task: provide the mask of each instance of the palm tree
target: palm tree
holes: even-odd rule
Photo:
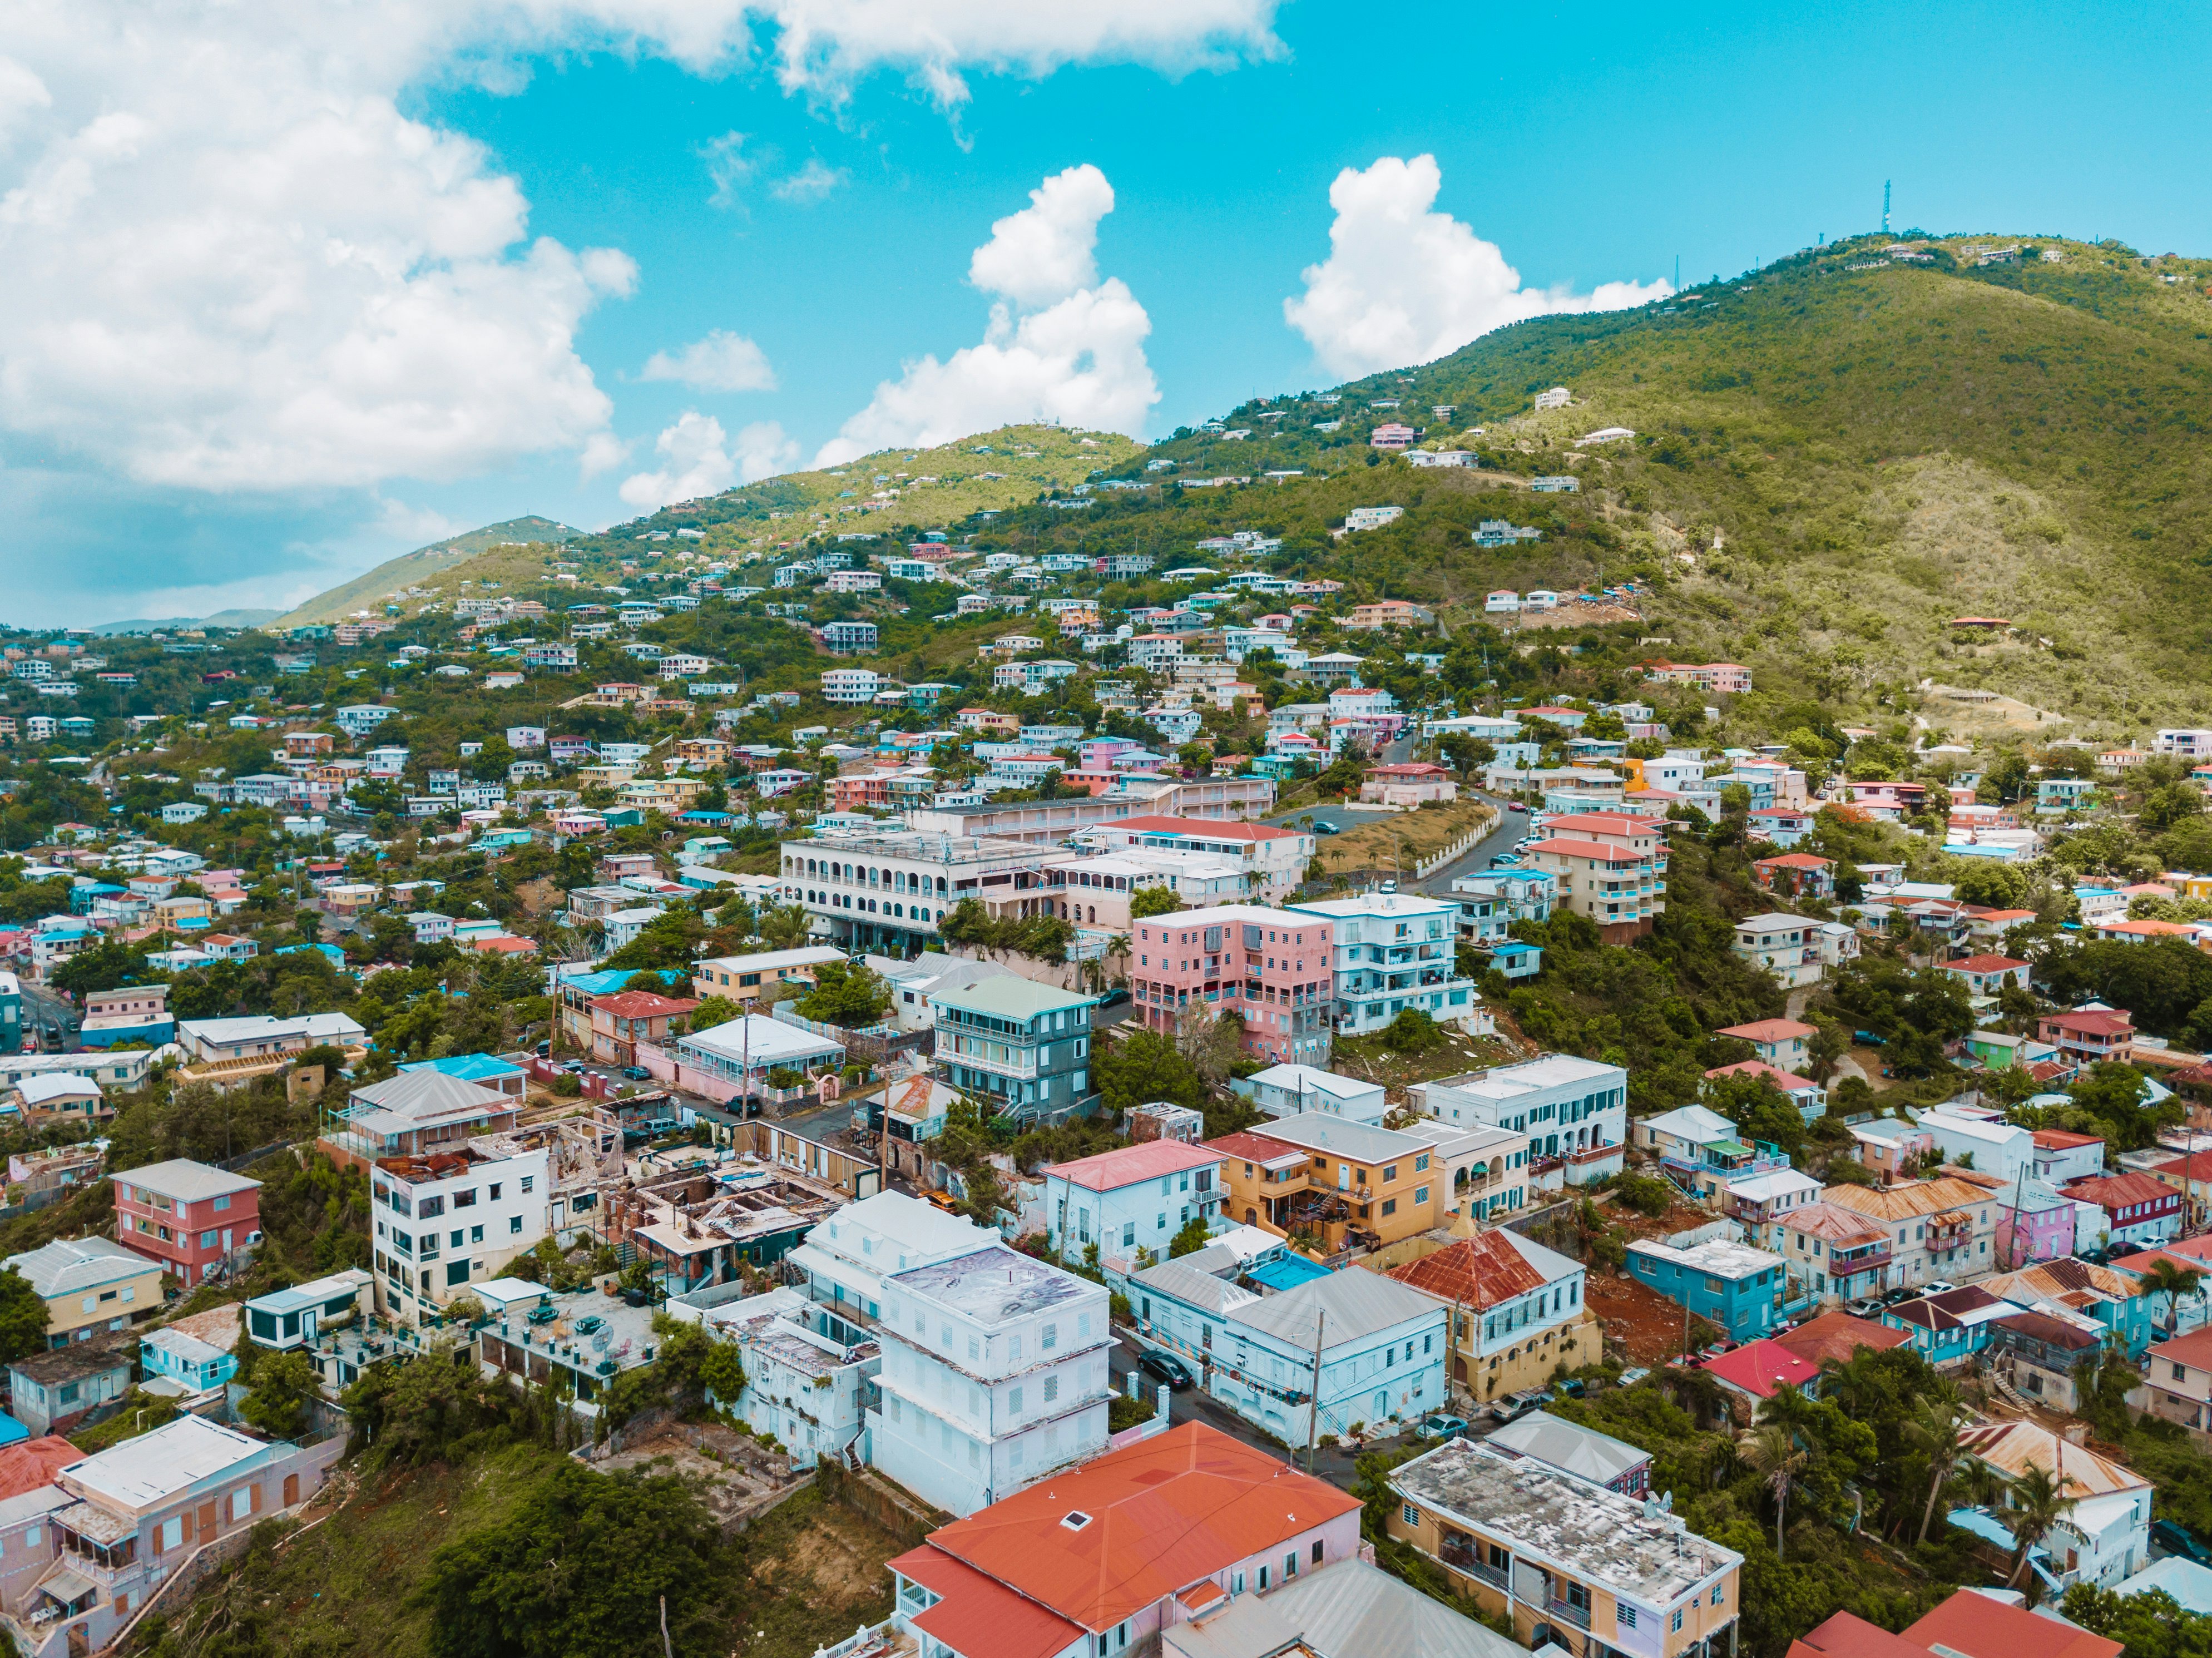
[[[1925,1543],[1937,1501],[1961,1455],[1960,1435],[1960,1420],[1956,1402],[1946,1395],[1921,1398],[1913,1414],[1902,1424],[1904,1437],[1929,1457],[1929,1487],[1916,1542]]]
[[[1809,1438],[1810,1424],[1820,1418],[1816,1402],[1796,1387],[1786,1383],[1778,1386],[1769,1398],[1758,1406],[1757,1420],[1760,1424],[1776,1424],[1789,1432],[1794,1442]]]
[[[1871,1414],[1870,1407],[1881,1399],[1886,1390],[1878,1371],[1878,1355],[1871,1347],[1856,1347],[1848,1361],[1839,1361],[1832,1356],[1823,1359],[1820,1365],[1826,1396],[1843,1407],[1848,1414],[1864,1421]]]
[[[2164,1296],[2168,1311],[2165,1335],[2171,1339],[2178,1328],[2179,1299],[2199,1294],[2203,1283],[2203,1274],[2197,1269],[2181,1266],[2161,1254],[2140,1275],[2140,1292],[2147,1296]]]
[[[2017,1544],[2007,1586],[2024,1588],[2027,1605],[2032,1609],[2039,1594],[2040,1582],[2029,1570],[2029,1558],[2034,1547],[2040,1544],[2058,1521],[2081,1499],[2064,1494],[2067,1487],[2077,1484],[2071,1475],[2055,1474],[2039,1465],[2033,1465],[2012,1480],[2008,1491],[2011,1500],[2007,1513]]]
[[[1797,1446],[1788,1430],[1778,1424],[1769,1423],[1741,1436],[1737,1442],[1740,1457],[1772,1493],[1777,1505],[1777,1559],[1784,1556],[1787,1497],[1791,1479],[1809,1461],[1808,1454]]]

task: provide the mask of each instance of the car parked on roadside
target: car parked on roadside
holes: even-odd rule
[[[1139,1360],[1140,1369],[1168,1384],[1172,1390],[1182,1390],[1194,1386],[1196,1379],[1188,1366],[1176,1356],[1158,1350],[1146,1350]]]

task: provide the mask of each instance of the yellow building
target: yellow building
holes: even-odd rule
[[[1503,1229],[1493,1228],[1389,1268],[1387,1275],[1451,1309],[1451,1383],[1481,1404],[1549,1382],[1561,1370],[1575,1370],[1602,1356],[1602,1333],[1586,1303],[1583,1264]]]
[[[702,1000],[712,996],[742,1004],[757,999],[766,984],[795,982],[815,985],[818,968],[828,962],[845,963],[846,952],[822,945],[790,950],[702,960],[695,969],[694,993]]]
[[[1682,1518],[1525,1457],[1515,1458],[1462,1437],[1391,1472],[1395,1496],[1388,1531],[1442,1565],[1455,1591],[1476,1600],[1487,1615],[1510,1617],[1516,1638],[1533,1649],[1553,1643],[1577,1658],[1624,1651],[1662,1658],[1722,1658],[1736,1651],[1742,1557],[1688,1530]]]
[[[47,1306],[49,1345],[56,1348],[125,1329],[160,1312],[163,1306],[161,1264],[106,1238],[96,1236],[55,1242],[8,1259],[1,1265],[21,1272]]]

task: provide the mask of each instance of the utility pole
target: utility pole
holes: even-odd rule
[[[1309,1441],[1307,1449],[1307,1471],[1310,1476],[1313,1473],[1320,1405],[1319,1394],[1326,1314],[1324,1309],[1316,1307],[1316,1333],[1313,1357],[1312,1381],[1309,1414]]]

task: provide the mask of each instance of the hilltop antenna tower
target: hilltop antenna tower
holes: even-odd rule
[[[1886,179],[1884,189],[1884,202],[1881,229],[1885,236],[1891,234],[1891,181]]]

